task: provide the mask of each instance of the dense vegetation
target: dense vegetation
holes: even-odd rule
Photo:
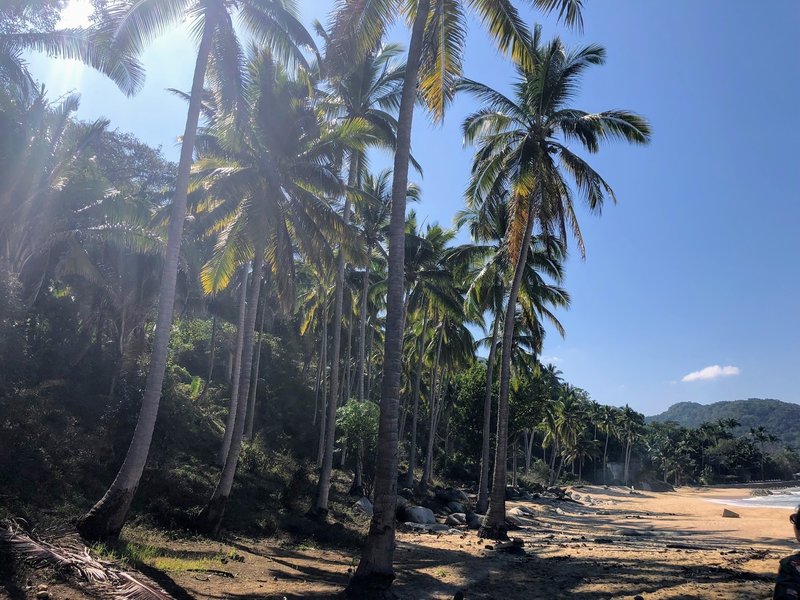
[[[800,420],[800,405],[769,399],[750,398],[745,400],[718,402],[706,405],[690,402],[682,402],[673,405],[663,413],[647,418],[648,421],[672,421],[686,427],[696,428],[705,422],[712,422],[724,419],[735,419],[740,424],[732,431],[738,435],[747,434],[750,430],[764,427],[788,446],[800,449],[800,430],[796,425]]]
[[[269,533],[303,519],[347,520],[331,497],[332,482],[347,478],[351,494],[372,496],[375,512],[351,594],[390,585],[398,477],[406,493],[424,494],[444,478],[475,486],[486,537],[505,537],[505,485],[578,479],[629,484],[657,478],[678,483],[785,476],[800,469],[795,451],[778,448],[765,428],[736,438],[732,419],[685,428],[672,423],[647,425],[634,409],[602,406],[539,360],[547,321],[559,332],[558,311],[569,306],[569,294],[562,286],[569,242],[584,251],[577,212],[579,201],[595,213],[615,194],[586,160],[608,140],[647,144],[651,133],[646,119],[625,110],[588,113],[571,106],[582,73],[606,60],[602,46],[570,48],[526,28],[506,2],[419,3],[406,15],[412,26],[408,53],[381,40],[395,3],[342,3],[316,40],[281,3],[257,2],[103,3],[96,30],[48,33],[53,20],[44,13],[34,38],[0,30],[0,115],[0,504],[4,512],[35,519],[79,517],[77,527],[88,540],[114,538],[132,514],[157,525],[218,533],[220,526]],[[124,92],[134,92],[140,73],[135,58],[151,38],[186,15],[194,21],[199,49],[185,127],[179,164],[103,121],[76,121],[77,95],[51,102],[21,61],[23,47],[81,58],[113,76]],[[454,230],[439,224],[421,225],[405,203],[421,198],[420,188],[409,183],[411,122],[417,100],[439,120],[456,91],[472,95],[477,105],[463,125],[466,141],[477,148],[457,226],[468,229],[473,243],[456,245]],[[461,76],[464,15],[472,7],[518,70],[510,97]],[[579,25],[580,2],[543,0],[534,4]],[[393,171],[371,172],[369,157],[381,149],[394,153]],[[238,14],[255,43],[243,53],[228,11]]]

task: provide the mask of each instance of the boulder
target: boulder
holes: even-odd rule
[[[403,512],[405,521],[420,524],[435,524],[436,522],[435,515],[431,509],[425,507],[415,506],[405,506]]]
[[[437,490],[435,492],[436,499],[445,504],[455,502],[463,504],[469,502],[469,499],[466,493],[461,490],[453,488],[449,488],[445,489]]]
[[[479,529],[483,523],[483,517],[473,512],[466,513],[466,523],[469,528],[475,530]]]
[[[507,516],[512,516],[526,518],[530,518],[536,515],[536,512],[528,507],[524,506],[518,506],[513,508],[512,508],[507,511]]]
[[[370,500],[366,497],[361,497],[353,506],[357,511],[361,512],[370,517],[374,516],[373,515],[373,505]]]
[[[445,522],[447,525],[457,526],[466,524],[466,514],[463,512],[457,512],[448,516]]]
[[[722,513],[722,517],[727,518],[739,518],[740,516],[739,514],[735,512],[728,509],[724,509]]]
[[[516,500],[520,498],[521,494],[520,490],[518,488],[511,486],[506,486],[506,500]]]
[[[464,505],[460,502],[452,501],[447,504],[447,507],[451,513],[465,513],[466,509]]]

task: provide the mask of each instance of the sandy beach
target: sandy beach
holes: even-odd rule
[[[749,490],[681,488],[674,492],[630,492],[625,488],[586,486],[571,489],[578,501],[509,502],[509,514],[528,514],[517,518],[521,526],[509,534],[524,541],[523,553],[513,554],[492,549],[495,543],[479,539],[474,531],[460,530],[438,534],[403,532],[398,534],[396,591],[401,599],[451,599],[459,589],[467,599],[505,599],[602,598],[689,599],[743,599],[770,598],[779,558],[795,551],[786,509],[727,507],[741,515],[737,518],[722,518],[725,505],[708,501],[747,498]],[[265,539],[235,538],[220,544],[169,541],[169,548],[199,556],[232,552],[241,558],[219,567],[231,576],[177,571],[168,573],[171,591],[198,598],[331,598],[344,587],[357,559],[357,554]]]

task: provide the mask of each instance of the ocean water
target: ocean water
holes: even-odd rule
[[[800,505],[800,486],[793,488],[788,488],[772,490],[772,495],[766,496],[748,496],[737,499],[709,499],[709,501],[722,504],[744,507],[760,508],[780,508],[793,509]]]

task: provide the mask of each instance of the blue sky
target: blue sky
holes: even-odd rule
[[[797,363],[800,353],[800,157],[796,146],[800,130],[800,84],[798,80],[800,4],[793,0],[772,0],[766,3],[737,0],[651,2],[586,0],[584,33],[570,32],[553,21],[526,11],[527,22],[541,21],[547,37],[558,34],[571,44],[597,42],[608,48],[608,63],[589,72],[575,106],[589,111],[626,107],[649,117],[655,130],[652,144],[646,148],[609,145],[590,161],[614,187],[620,204],[607,207],[601,218],[581,214],[588,259],[581,261],[574,246],[565,283],[573,298],[572,309],[559,315],[568,332],[564,341],[551,331],[545,345],[544,360],[554,361],[569,382],[587,389],[595,399],[605,404],[628,405],[651,415],[678,401],[708,402],[765,396],[800,403]],[[161,38],[142,56],[149,76],[144,91],[127,100],[109,82],[79,65],[32,57],[31,67],[55,96],[73,89],[82,92],[81,118],[109,117],[114,125],[162,148],[169,157],[177,157],[176,138],[182,131],[186,105],[163,90],[168,87],[189,88],[193,58],[191,45],[180,30]],[[443,125],[434,127],[422,112],[417,113],[413,137],[414,153],[425,169],[422,203],[415,208],[422,218],[448,226],[460,205],[470,163],[470,150],[463,148],[459,129],[462,118],[476,107],[466,96],[454,102]],[[465,63],[466,75],[504,90],[513,73],[472,20]],[[305,22],[324,17],[333,2],[303,0],[300,7]],[[81,19],[81,5],[74,0],[66,19]],[[407,31],[397,26],[389,39],[405,43]]]

